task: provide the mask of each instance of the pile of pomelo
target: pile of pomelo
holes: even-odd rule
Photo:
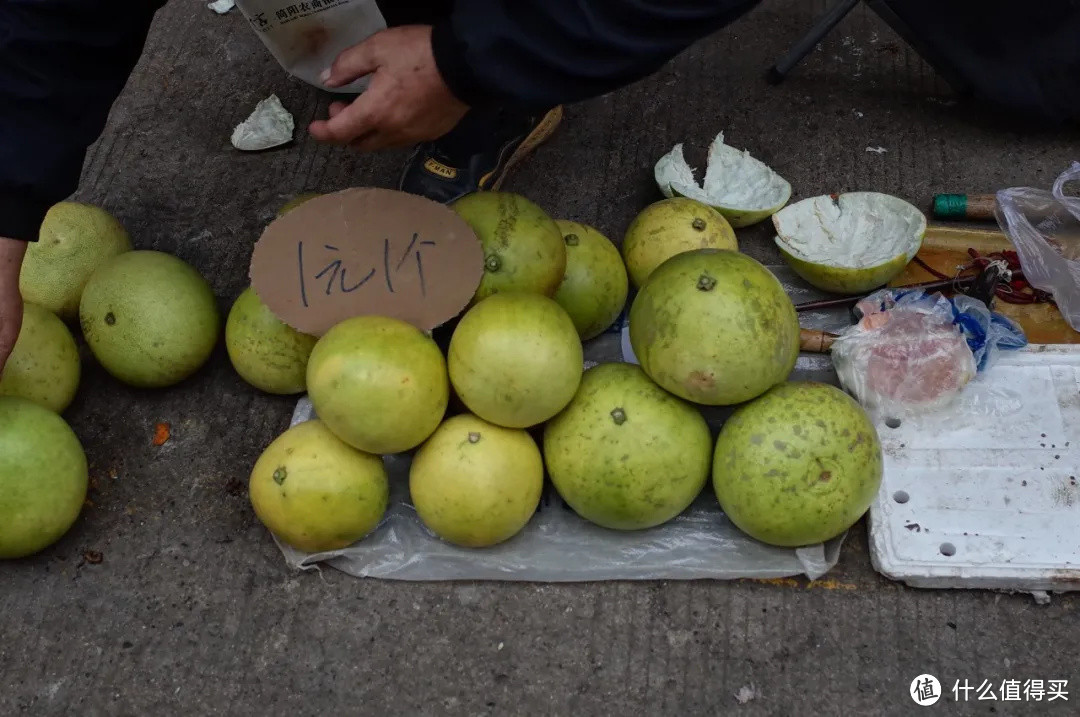
[[[547,476],[562,499],[582,518],[610,530],[631,531],[657,527],[684,512],[709,484],[731,522],[758,540],[785,547],[812,544],[840,535],[865,512],[880,483],[882,464],[878,435],[866,414],[851,397],[830,385],[788,381],[800,349],[797,314],[781,284],[763,265],[739,251],[734,231],[723,214],[696,200],[677,196],[648,206],[631,224],[620,249],[593,226],[554,218],[522,195],[482,191],[450,205],[471,225],[483,245],[486,268],[476,293],[442,342],[408,323],[381,316],[359,316],[341,322],[304,349],[257,332],[248,337],[233,364],[282,367],[273,357],[288,356],[297,384],[304,383],[316,415],[279,436],[258,460],[250,477],[250,496],[257,516],[279,540],[303,552],[343,549],[375,531],[389,508],[390,482],[382,456],[411,453],[408,489],[417,516],[434,535],[457,546],[484,549],[517,535],[535,514]],[[610,362],[584,369],[584,344],[615,325],[630,296],[629,333],[638,364]],[[700,410],[705,406],[735,406],[733,415],[715,437]]]
[[[695,199],[677,195],[646,207],[629,227],[619,248],[593,226],[554,217],[516,193],[481,191],[451,205],[474,229],[484,249],[484,276],[444,345],[413,325],[384,316],[355,316],[317,337],[296,332],[271,312],[250,287],[237,298],[224,321],[209,283],[190,265],[165,252],[134,249],[122,224],[100,208],[69,201],[54,206],[28,253],[19,284],[27,306],[17,344],[0,381],[0,558],[28,556],[54,543],[75,524],[88,488],[86,459],[78,439],[61,416],[76,395],[81,373],[77,337],[111,376],[142,390],[177,385],[205,365],[221,337],[237,375],[262,392],[285,395],[307,392],[317,416],[284,432],[265,449],[250,473],[249,494],[256,515],[279,540],[307,553],[345,548],[375,531],[389,507],[390,486],[383,456],[412,453],[408,489],[418,517],[434,534],[453,544],[481,549],[508,540],[522,530],[536,512],[546,478],[580,517],[611,530],[641,530],[661,525],[685,511],[709,483],[727,516],[746,533],[769,544],[798,547],[841,534],[865,512],[882,479],[881,448],[873,425],[855,401],[829,385],[789,381],[800,347],[796,313],[780,282],[764,266],[741,252],[726,215]],[[584,344],[614,326],[629,302],[629,337],[639,364],[605,363],[584,370]],[[737,407],[716,437],[700,411],[704,405]]]

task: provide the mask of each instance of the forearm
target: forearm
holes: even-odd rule
[[[470,105],[506,102],[541,108],[594,97],[643,78],[701,38],[729,24],[761,0],[518,0],[510,3],[490,0],[457,0],[451,19],[435,25],[433,41],[437,63],[454,93]]]
[[[5,0],[0,3],[0,205],[0,236],[20,240],[35,240],[45,212],[53,204],[71,195],[77,187],[87,148],[99,137],[114,102],[140,55],[154,12],[165,0],[147,0],[121,5],[105,0]]]

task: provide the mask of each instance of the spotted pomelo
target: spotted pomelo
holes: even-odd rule
[[[779,382],[786,380],[795,366],[800,347],[800,329],[795,308],[778,279],[760,263],[744,254],[727,250],[703,249],[679,254],[662,264],[635,298],[628,318],[631,347],[645,372],[662,387],[681,398],[703,405],[732,405],[755,398]]]
[[[637,530],[657,526],[674,518],[693,502],[708,480],[713,441],[706,421],[694,406],[664,391],[646,376],[639,366],[623,363],[605,363],[586,370],[575,398],[563,411],[546,424],[543,436],[544,454],[548,471],[561,497],[582,517],[604,527],[621,530]]]
[[[521,195],[507,192],[484,191],[469,194],[453,202],[450,207],[468,223],[480,240],[484,254],[484,272],[472,301],[476,303],[495,293],[511,291],[532,292],[552,297],[563,278],[567,262],[565,245],[560,231],[554,220],[537,205]]]
[[[521,531],[536,511],[542,491],[544,478],[543,460],[537,444],[527,431],[496,426],[469,413],[448,418],[418,450],[410,465],[409,484],[412,502],[422,523],[442,539],[459,546],[475,548],[489,547],[505,541]]]
[[[136,250],[116,256],[97,270],[86,285],[80,305],[80,323],[89,348],[100,363],[116,379],[136,387],[151,388],[170,386],[183,381],[205,364],[215,347],[221,326],[221,318],[215,296],[207,281],[190,265],[173,255],[154,250]]]
[[[728,221],[716,210],[698,201],[682,197],[675,197],[653,203],[640,212],[632,222],[625,233],[621,251],[632,283],[637,288],[644,286],[654,270],[670,257],[688,251],[704,248],[738,250],[738,244],[734,231]]]
[[[40,227],[38,241],[29,243],[20,273],[19,288],[24,300],[37,304],[53,312],[67,322],[78,319],[80,299],[89,278],[97,268],[114,257],[132,249],[129,234],[119,220],[102,208],[82,202],[64,201],[51,206]]]
[[[839,536],[865,513],[879,489],[883,473],[882,450],[875,427],[861,406],[843,391],[827,384],[811,382],[786,382],[776,386],[755,401],[738,408],[722,427],[715,447],[713,469],[713,487],[722,508],[732,523],[755,539],[775,546],[795,547],[818,543]]]
[[[316,419],[294,425],[276,438],[257,459],[249,478],[249,497],[255,513],[264,526],[281,541],[299,551],[313,553],[345,548],[363,538],[378,526],[389,505],[389,481],[382,458],[353,448],[342,441],[321,421]]]
[[[567,251],[567,263],[564,276],[553,298],[569,313],[582,340],[588,340],[600,334],[614,323],[622,311],[628,295],[628,276],[619,251],[610,240],[593,227],[581,223],[564,220],[557,220]]]
[[[0,559],[20,558],[34,554],[54,544],[69,531],[81,513],[88,487],[88,465],[81,443],[68,424],[55,412],[27,399],[0,395]]]
[[[467,311],[461,319],[451,339],[448,354],[449,376],[456,393],[471,412],[492,423],[509,428],[525,428],[539,424],[555,415],[569,403],[578,387],[583,370],[583,351],[581,342],[570,316],[553,299],[533,293],[500,293],[488,297]]]
[[[306,388],[306,369],[309,356],[318,338],[297,331],[280,320],[260,299],[252,287],[248,287],[238,297],[230,310],[225,327],[225,339],[227,352],[236,371],[246,382],[263,391],[274,394],[285,395],[303,392]]]
[[[317,414],[335,434],[351,446],[373,454],[395,454],[415,448],[432,434],[444,417],[449,399],[449,383],[445,358],[432,338],[416,327],[399,319],[372,315],[352,317],[335,325],[317,341],[309,357],[306,376],[309,396]]]
[[[70,404],[76,394],[80,382],[81,366],[77,344],[70,330],[56,315],[44,308],[27,302],[24,307],[21,329],[13,350],[0,375],[0,396],[18,396],[32,400],[58,413],[62,413]]]

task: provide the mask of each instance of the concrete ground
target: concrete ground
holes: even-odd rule
[[[906,693],[912,677],[927,671],[943,680],[1076,679],[1077,602],[1066,595],[1040,607],[1028,596],[975,591],[919,591],[888,582],[871,569],[863,530],[857,529],[827,581],[576,584],[417,584],[353,579],[335,571],[293,573],[253,515],[244,492],[248,471],[263,447],[286,427],[294,400],[261,396],[240,381],[220,347],[211,364],[182,386],[154,392],[126,389],[88,361],[81,393],[67,415],[92,460],[92,504],[63,541],[35,558],[0,566],[0,713],[105,715],[438,714],[909,714],[915,707]],[[558,215],[590,222],[618,238],[635,212],[656,197],[651,164],[676,141],[687,141],[694,164],[718,129],[790,179],[798,196],[857,189],[893,192],[924,207],[936,191],[984,191],[1017,184],[1046,185],[1075,154],[1076,136],[1024,133],[982,125],[979,115],[953,105],[947,89],[888,29],[860,7],[783,86],[766,86],[763,72],[814,20],[826,3],[769,0],[735,26],[691,49],[651,79],[568,110],[566,125],[508,184]],[[138,246],[172,251],[207,275],[225,310],[246,284],[250,248],[278,205],[291,194],[361,185],[393,186],[402,152],[362,156],[311,142],[302,127],[325,112],[327,99],[283,72],[236,11],[223,17],[187,0],[162,10],[138,67],[87,163],[80,198],[104,204],[127,224]],[[297,142],[283,151],[244,155],[229,147],[229,133],[257,101],[276,91],[298,120]],[[938,704],[949,713],[1068,714],[1079,695],[1052,704],[975,702]],[[747,251],[774,260],[766,228],[741,233]],[[172,439],[159,448],[150,444],[156,422],[172,425]]]

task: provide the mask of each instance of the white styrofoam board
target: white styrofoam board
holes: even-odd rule
[[[885,457],[884,480],[869,516],[871,561],[879,573],[912,586],[935,588],[979,588],[1037,592],[1062,592],[1080,589],[1080,346],[1034,345],[1021,351],[1002,354],[1000,361],[966,388],[959,406],[940,414],[903,422],[895,428],[879,424]]]

